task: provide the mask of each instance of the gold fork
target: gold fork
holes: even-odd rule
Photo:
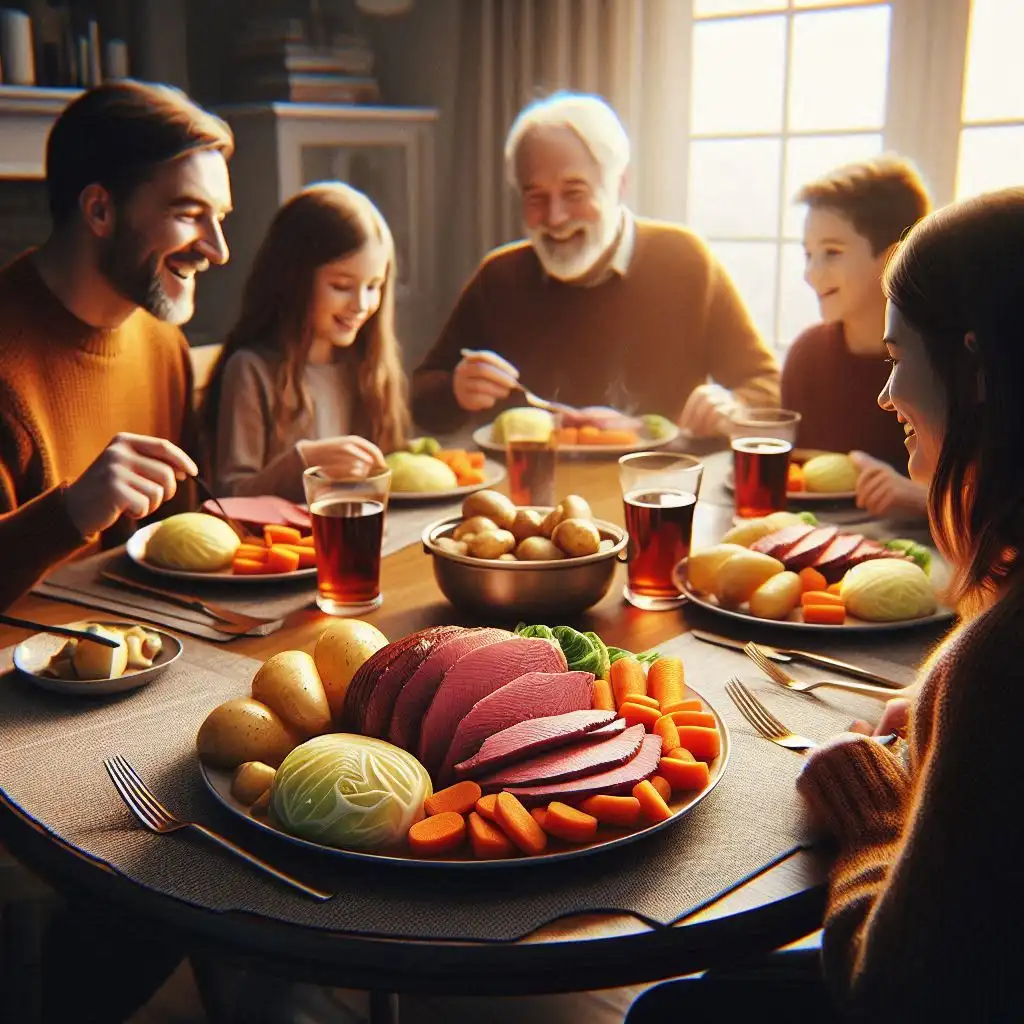
[[[129,809],[144,827],[157,834],[167,834],[184,829],[193,829],[213,842],[282,882],[317,900],[324,901],[332,898],[333,894],[310,886],[281,871],[215,832],[195,822],[181,821],[168,811],[143,782],[124,757],[118,755],[104,760],[104,765],[117,791]]]
[[[794,733],[772,714],[750,690],[737,678],[733,677],[726,682],[725,690],[743,716],[761,736],[779,745],[798,752],[810,750],[818,746],[816,741]]]
[[[899,695],[899,690],[850,681],[828,679],[809,682],[797,680],[767,656],[755,642],[747,642],[743,648],[744,652],[752,662],[774,682],[796,692],[808,692],[823,686],[831,687],[854,693],[870,696],[885,701]]]

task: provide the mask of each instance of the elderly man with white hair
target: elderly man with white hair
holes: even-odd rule
[[[597,96],[560,92],[522,110],[509,132],[505,152],[508,177],[520,193],[527,239],[490,252],[465,287],[441,335],[412,378],[413,414],[420,426],[438,432],[452,431],[514,402],[518,381],[538,395],[577,407],[610,406],[628,413],[661,413],[699,437],[722,432],[725,419],[738,403],[753,407],[777,406],[780,385],[777,361],[758,334],[731,280],[700,239],[680,226],[635,217],[623,202],[631,149],[626,132],[612,108]]]

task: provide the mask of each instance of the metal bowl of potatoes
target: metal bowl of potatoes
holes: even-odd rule
[[[555,508],[538,506],[506,506],[515,510],[516,520],[506,529],[468,500],[462,516],[450,517],[427,526],[422,535],[424,551],[432,557],[435,579],[450,603],[478,616],[537,618],[567,617],[597,604],[610,588],[617,563],[625,560],[628,537],[623,528],[591,516],[584,501],[585,514],[567,515],[564,505],[575,498],[571,495]],[[581,510],[570,506],[569,513]]]

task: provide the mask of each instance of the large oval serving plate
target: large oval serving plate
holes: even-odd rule
[[[277,583],[316,577],[316,568],[312,567],[285,573],[250,575],[236,575],[228,569],[211,572],[196,572],[172,569],[152,564],[146,560],[146,548],[150,538],[161,523],[154,523],[137,530],[129,540],[126,546],[127,553],[134,563],[149,572],[159,576],[201,582],[229,583],[243,585]]]
[[[638,441],[631,445],[601,445],[597,444],[581,445],[558,445],[558,451],[562,454],[593,455],[613,455],[618,456],[633,452],[650,450],[667,446],[677,439],[680,432],[678,426],[672,425],[671,431],[664,436],[657,438],[652,437],[641,430]],[[472,437],[475,444],[483,450],[499,453],[505,453],[505,445],[493,439],[493,423],[482,426],[474,431]]]
[[[439,858],[419,858],[399,853],[383,853],[338,849],[291,836],[264,820],[252,816],[231,794],[232,773],[200,764],[200,773],[213,796],[228,809],[254,826],[279,837],[284,841],[306,849],[347,859],[379,864],[392,864],[398,867],[407,866],[484,870],[547,864],[581,857],[620,847],[651,835],[681,820],[713,790],[724,774],[729,757],[730,741],[728,730],[719,713],[698,693],[687,685],[687,694],[699,697],[715,718],[721,738],[721,754],[709,765],[711,777],[709,785],[698,794],[682,794],[673,797],[669,805],[674,814],[665,821],[630,830],[601,827],[598,840],[587,844],[570,844],[549,836],[547,852],[536,856],[515,856],[507,859],[487,860],[475,859],[465,843],[465,853],[459,857]]]
[[[848,616],[845,623],[841,625],[808,624],[802,621],[799,610],[794,611],[791,618],[786,620],[774,620],[757,617],[748,612],[720,607],[713,597],[701,594],[691,588],[686,578],[686,560],[684,559],[673,569],[673,581],[678,589],[690,602],[717,614],[749,625],[806,632],[841,634],[850,632],[875,633],[902,631],[945,622],[953,618],[955,614],[953,610],[943,606],[930,616],[893,622],[869,622]]]
[[[39,687],[58,693],[89,697],[111,695],[129,691],[146,685],[151,682],[182,655],[182,645],[178,638],[167,632],[145,624],[144,629],[160,636],[163,646],[152,667],[128,671],[118,677],[91,681],[50,677],[40,674],[51,658],[68,642],[66,637],[44,632],[37,633],[17,646],[12,654],[15,667]],[[84,630],[90,624],[108,627],[130,628],[138,623],[92,619],[62,624],[74,629]]]
[[[480,490],[491,488],[502,482],[507,475],[505,466],[493,460],[487,459],[484,466],[485,479],[483,483],[469,485],[438,491],[413,492],[407,491],[390,491],[389,502],[405,503],[409,504],[416,503],[424,504],[434,502],[448,501],[474,493]]]

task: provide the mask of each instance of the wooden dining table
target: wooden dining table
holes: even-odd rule
[[[516,942],[412,941],[300,928],[272,919],[249,915],[211,913],[136,884],[94,860],[83,857],[28,817],[0,790],[0,837],[10,851],[60,891],[81,893],[174,928],[197,950],[299,980],[371,991],[374,1021],[396,1020],[394,993],[503,995],[566,992],[650,982],[717,966],[800,939],[821,925],[828,861],[816,850],[800,850],[671,927],[651,927],[632,915],[593,913],[560,919]],[[385,558],[382,567],[383,606],[366,617],[392,639],[433,624],[479,622],[454,609],[439,592],[422,547],[414,544]],[[624,567],[620,566],[608,595],[576,622],[613,645],[643,651],[688,631],[685,609],[662,612],[639,611],[623,601]],[[622,504],[615,460],[563,460],[558,467],[558,494],[578,493],[588,498],[596,516],[622,524]],[[231,642],[231,650],[260,660],[289,647],[310,651],[329,619],[314,609],[292,615],[281,630],[266,636],[243,637]],[[50,625],[83,618],[82,607],[29,594],[10,608],[12,614]],[[732,523],[733,509],[726,503],[700,501],[695,518],[694,544],[713,543]],[[27,632],[0,626],[0,649],[26,638]]]

